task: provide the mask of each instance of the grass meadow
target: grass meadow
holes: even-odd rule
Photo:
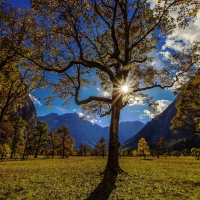
[[[87,199],[90,193],[95,189],[102,179],[101,173],[105,167],[106,163],[106,159],[94,157],[71,157],[67,159],[56,158],[52,159],[45,159],[41,158],[22,161],[8,161],[0,162],[0,200],[44,200],[58,199],[63,200],[70,200]],[[124,158],[120,158],[120,165],[128,174],[120,174],[117,179],[116,184],[116,189],[113,190],[109,198],[115,200],[135,200],[139,199],[156,200],[175,200],[173,199],[182,200],[200,200],[200,160],[195,160],[194,157],[167,157],[166,159],[162,157],[159,159],[153,158],[148,160],[144,160],[139,157],[126,157]]]

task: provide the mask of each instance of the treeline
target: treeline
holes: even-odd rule
[[[199,160],[200,158],[200,148],[195,148],[187,149],[185,148],[179,151],[177,150],[173,150],[169,148],[166,147],[166,145],[167,141],[166,141],[165,137],[161,137],[160,140],[154,143],[154,147],[151,149],[149,149],[149,147],[145,139],[146,138],[141,138],[138,143],[138,148],[134,150],[128,149],[130,148],[121,149],[119,152],[120,156],[135,156],[144,157],[145,160],[145,158],[150,156],[155,157],[155,156],[159,159],[160,156],[164,156],[165,158],[168,156],[177,156],[175,157],[183,156],[187,156],[191,155],[195,157],[195,158]]]
[[[47,157],[61,156],[62,158],[71,156],[69,155],[86,156],[91,155],[104,157],[106,154],[106,139],[102,136],[99,141],[95,146],[93,150],[90,149],[87,144],[80,144],[79,149],[74,149],[75,143],[75,139],[70,135],[70,131],[66,125],[64,125],[53,131],[49,133],[49,129],[47,123],[39,121],[35,127],[32,123],[28,123],[19,116],[15,116],[11,121],[3,121],[0,125],[0,157],[2,160],[6,158],[10,158],[10,159],[19,157],[22,159],[27,159],[29,155],[37,158],[39,154]]]

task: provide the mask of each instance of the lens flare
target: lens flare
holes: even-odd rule
[[[123,85],[125,86],[121,86],[123,87],[121,88],[124,93],[127,93],[129,89],[130,88],[126,85]]]

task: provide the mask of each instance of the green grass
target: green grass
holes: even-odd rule
[[[48,199],[46,200],[54,199],[73,200],[86,199],[89,195],[100,182],[102,177],[100,174],[106,166],[106,159],[93,157],[71,157],[68,159],[62,159],[58,158],[50,159],[35,159],[23,161],[10,161],[0,162],[0,200],[7,199],[17,200]],[[120,166],[130,175],[119,175],[116,182],[116,189],[112,191],[109,199],[134,200],[139,199],[156,200],[167,199],[172,200],[176,199],[179,200],[185,199],[190,200],[200,200],[200,161],[196,160],[192,157],[168,158],[164,158],[148,160],[143,160],[142,158],[126,157],[120,159]]]

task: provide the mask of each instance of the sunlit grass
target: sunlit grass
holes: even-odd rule
[[[62,159],[58,158],[50,159],[35,159],[23,161],[10,161],[0,162],[0,199],[60,199],[67,200],[86,199],[93,190],[100,182],[102,177],[100,174],[106,166],[106,159],[93,157],[71,157],[68,159]],[[116,188],[111,194],[109,199],[123,199],[127,200],[142,199],[170,199],[187,199],[196,200],[200,199],[200,161],[196,160],[192,157],[168,158],[164,158],[148,160],[144,160],[141,158],[126,157],[120,159],[120,166],[130,175],[119,175],[116,184]]]

